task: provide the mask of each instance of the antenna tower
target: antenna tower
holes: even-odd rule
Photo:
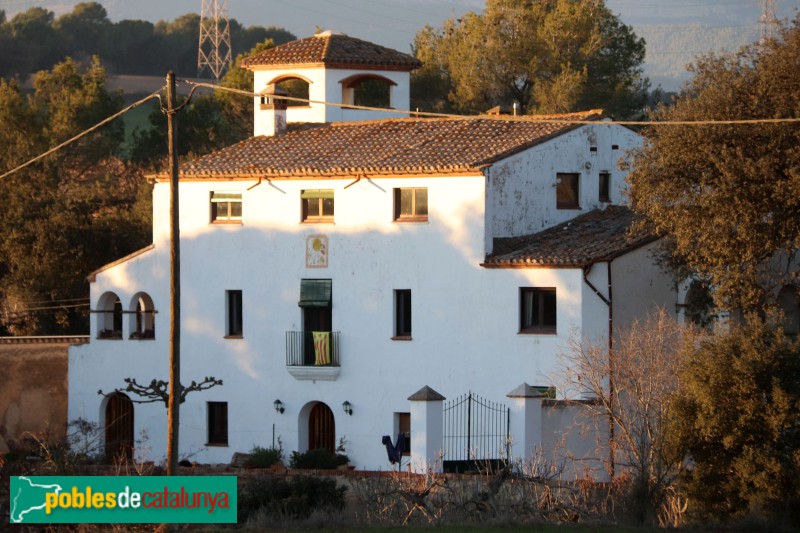
[[[759,4],[762,12],[759,22],[761,29],[760,40],[763,42],[774,37],[777,20],[775,13],[775,4],[776,0],[759,0]]]
[[[219,80],[224,71],[230,65],[232,55],[230,39],[230,27],[227,15],[227,8],[228,0],[202,0],[198,54],[198,78],[208,69],[215,79]]]

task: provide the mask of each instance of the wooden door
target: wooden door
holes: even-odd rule
[[[129,461],[132,460],[134,427],[134,411],[132,402],[125,394],[115,393],[108,397],[105,414],[105,453],[107,461],[113,461],[123,458]]]
[[[335,422],[333,414],[330,408],[326,404],[319,402],[312,409],[309,418],[309,450],[314,450],[322,447],[331,453],[335,453]]]

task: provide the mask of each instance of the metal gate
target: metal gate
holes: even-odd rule
[[[496,468],[499,463],[509,457],[509,408],[503,404],[489,401],[471,392],[445,403],[443,410],[443,450],[444,454],[443,467],[446,472],[461,472],[478,468]]]

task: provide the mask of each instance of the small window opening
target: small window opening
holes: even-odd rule
[[[207,444],[212,445],[228,445],[228,406],[227,402],[207,402]]]
[[[405,289],[394,291],[395,299],[395,330],[394,339],[410,340],[412,333],[412,323],[411,290]]]
[[[574,173],[557,173],[557,209],[579,209],[579,182],[580,174]]]
[[[557,316],[556,311],[556,288],[520,288],[520,333],[555,333],[557,324],[556,320]]]
[[[228,290],[226,293],[226,337],[238,338],[243,336],[242,299],[242,290]]]
[[[600,172],[599,177],[599,202],[610,203],[610,182],[611,176],[609,172]]]
[[[288,97],[305,100],[306,101],[286,100],[286,107],[309,107],[309,91],[310,87],[309,83],[302,79],[298,78],[288,78],[276,84],[276,88],[281,89],[286,92]]]

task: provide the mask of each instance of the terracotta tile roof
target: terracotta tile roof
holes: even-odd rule
[[[484,166],[573,129],[579,125],[530,119],[513,119],[467,118],[461,119],[399,119],[353,123],[332,123],[320,128],[291,132],[275,137],[255,137],[181,165],[181,176],[191,178],[315,177],[361,175],[420,174],[430,175],[475,172]],[[589,120],[600,118],[601,111],[590,111],[584,113],[558,116],[558,118]]]
[[[261,66],[296,65],[324,65],[330,67],[341,67],[357,66],[361,68],[389,70],[413,70],[421,66],[421,62],[411,55],[339,33],[325,32],[314,36],[290,42],[264,51],[242,60],[242,66],[250,69]]]
[[[519,237],[494,239],[494,252],[485,259],[484,266],[505,268],[526,267],[532,268],[543,267],[585,267],[598,262],[608,261],[653,241],[657,238],[647,233],[630,234],[629,230],[634,217],[633,212],[625,206],[608,206],[604,209],[598,209],[579,216],[567,222],[531,235]]]

